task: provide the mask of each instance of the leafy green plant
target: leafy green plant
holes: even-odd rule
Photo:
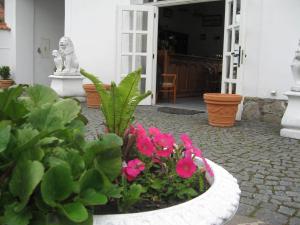
[[[4,90],[0,90],[0,224],[7,225],[93,225],[92,212],[93,206],[106,204],[109,198],[119,197],[120,189],[113,184],[114,179],[120,175],[121,167],[121,153],[122,139],[114,134],[107,134],[92,142],[87,143],[84,139],[84,121],[79,104],[71,99],[60,99],[52,89],[38,85],[31,87],[18,86]]]
[[[133,119],[133,115],[138,104],[144,99],[151,95],[150,90],[143,94],[140,93],[139,86],[141,78],[141,70],[135,71],[129,74],[122,80],[118,86],[112,81],[110,90],[106,90],[102,82],[95,76],[82,69],[80,73],[92,81],[96,87],[98,93],[99,93],[102,102],[101,109],[105,118],[107,128],[109,132],[114,133],[120,136],[120,137],[124,137],[125,131],[129,126]]]
[[[1,79],[8,80],[10,77],[10,67],[8,66],[3,66],[1,67],[0,68],[0,76],[3,78]]]

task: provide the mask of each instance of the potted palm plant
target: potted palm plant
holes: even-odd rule
[[[3,66],[1,67],[0,68],[0,77],[3,79],[0,79],[0,88],[7,88],[13,85],[14,81],[11,79],[10,78],[11,74],[10,73],[10,67],[8,66]]]

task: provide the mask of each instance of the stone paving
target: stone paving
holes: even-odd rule
[[[203,151],[206,157],[220,164],[235,176],[238,180],[242,193],[238,215],[256,218],[263,221],[267,224],[274,225],[300,225],[300,141],[281,137],[279,135],[280,128],[279,125],[261,122],[245,121],[237,122],[236,126],[232,128],[217,128],[209,126],[207,122],[207,114],[201,113],[194,115],[177,115],[158,112],[156,106],[144,106],[138,108],[136,112],[136,120],[145,125],[145,127],[156,126],[160,128],[165,132],[171,132],[177,137],[182,133],[188,133],[194,141]],[[90,122],[87,129],[87,137],[91,139],[102,132],[102,120],[98,110],[83,108],[84,113],[88,118]]]

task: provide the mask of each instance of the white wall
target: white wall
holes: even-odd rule
[[[247,22],[246,41],[246,52],[247,56],[244,69],[244,95],[256,97],[267,98],[286,99],[283,93],[289,90],[293,83],[290,67],[300,36],[300,22],[299,18],[300,6],[300,0],[294,0],[246,0],[247,4],[246,13]],[[276,91],[278,95],[272,96],[269,92]]]
[[[74,42],[76,53],[79,59],[80,65],[83,68],[99,76],[102,81],[106,83],[116,79],[116,33],[117,5],[129,5],[131,0],[89,0],[88,2],[83,0],[66,0],[65,25],[65,35],[71,37]]]
[[[53,49],[58,49],[59,40],[64,34],[64,30],[65,0],[35,0],[34,21],[34,83],[49,85],[50,83],[49,75],[53,74],[54,68],[55,68],[52,55],[51,54]],[[39,54],[38,49],[41,49]]]

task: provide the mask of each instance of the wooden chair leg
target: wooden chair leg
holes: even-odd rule
[[[176,88],[174,88],[173,93],[173,102],[175,105],[176,101]]]

